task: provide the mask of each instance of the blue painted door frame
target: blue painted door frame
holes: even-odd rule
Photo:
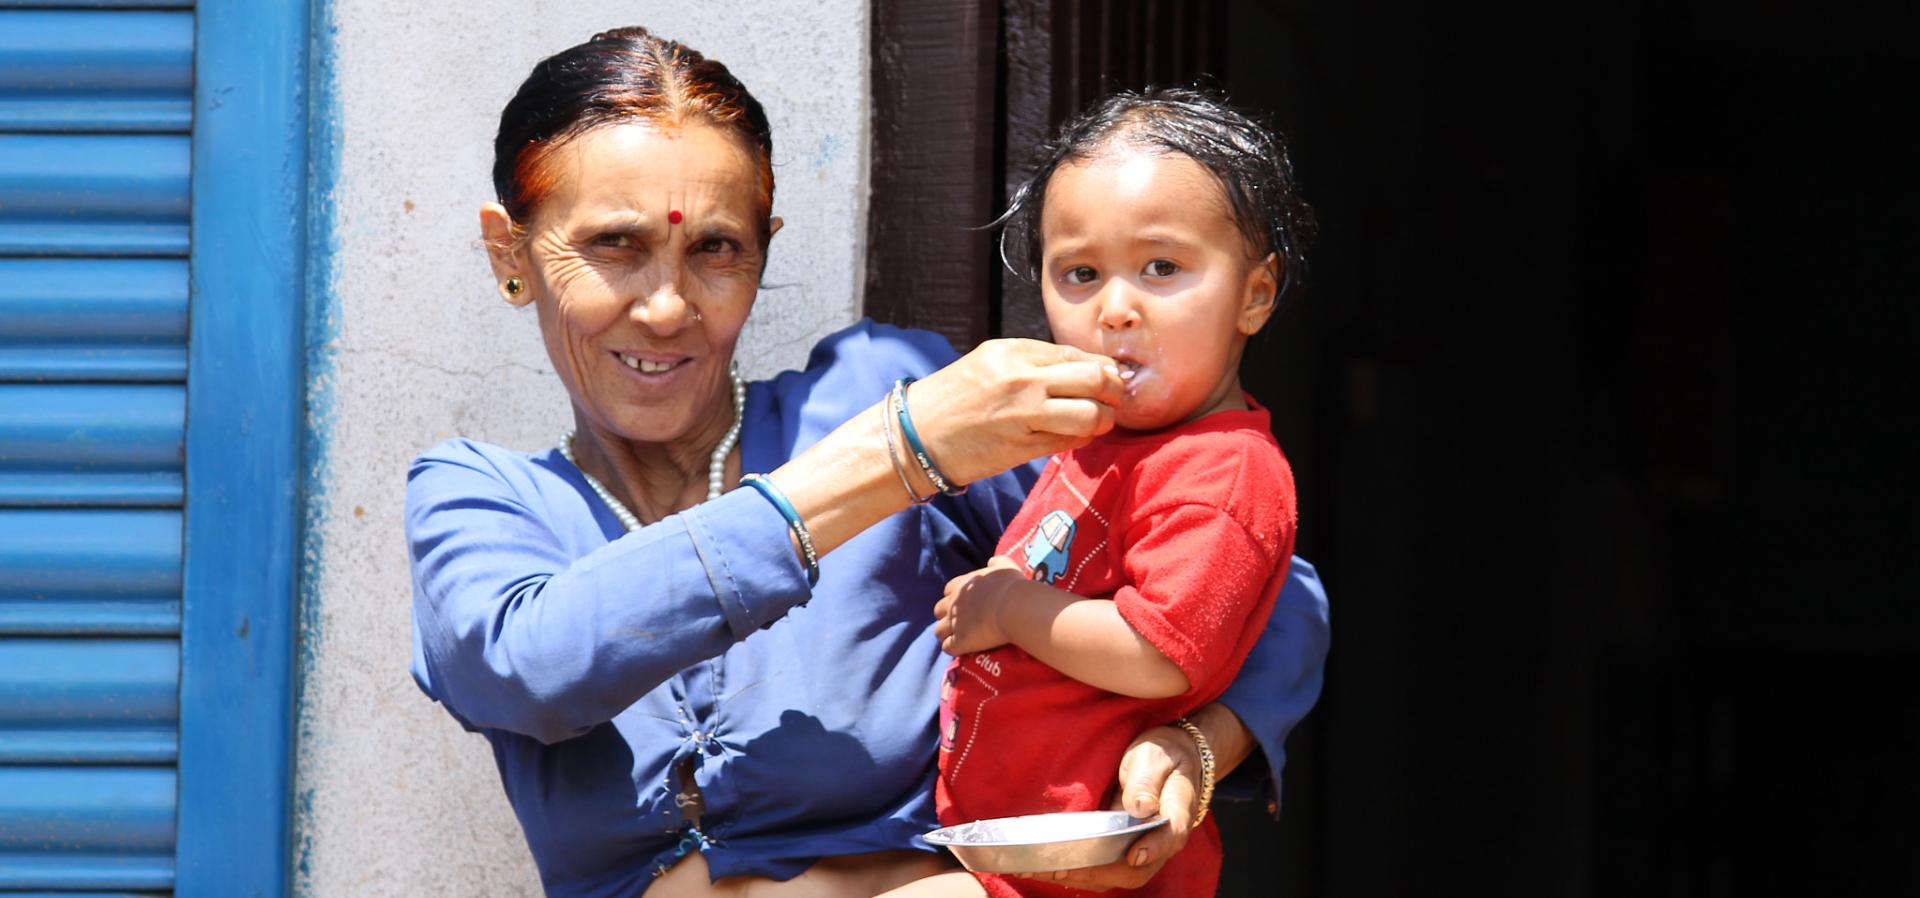
[[[294,629],[301,514],[299,449],[304,405],[302,321],[307,243],[309,0],[199,0],[196,11],[189,356],[187,390],[180,750],[176,890],[183,895],[285,895],[289,889]]]

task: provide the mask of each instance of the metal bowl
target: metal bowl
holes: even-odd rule
[[[1101,865],[1120,860],[1138,836],[1167,822],[1163,815],[1148,819],[1135,818],[1123,811],[1096,811],[1055,813],[981,820],[935,830],[922,837],[930,844],[948,848],[969,871],[988,873],[1039,873]]]

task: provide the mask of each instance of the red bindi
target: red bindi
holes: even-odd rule
[[[681,211],[677,210],[671,210],[668,215],[668,221],[672,224],[679,224],[683,219],[683,215]]]

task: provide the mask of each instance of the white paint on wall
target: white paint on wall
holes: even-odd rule
[[[490,196],[491,145],[499,111],[536,60],[614,26],[642,24],[725,62],[766,106],[775,130],[776,213],[785,218],[738,358],[750,377],[801,365],[812,342],[857,318],[864,264],[868,137],[868,9],[863,0],[764,0],[732,4],[481,0],[417,4],[330,0],[331,31],[320,44],[332,80],[330,122],[338,147],[330,197],[331,254],[314,280],[324,314],[309,352],[314,456],[309,485],[307,582],[297,746],[296,890],[310,896],[537,895],[538,881],[483,739],[465,732],[417,690],[408,673],[410,584],[400,516],[407,463],[422,449],[456,434],[529,450],[549,445],[570,421],[565,396],[543,351],[533,313],[500,302],[477,237],[477,210]]]

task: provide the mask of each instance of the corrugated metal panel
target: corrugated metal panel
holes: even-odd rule
[[[178,384],[0,385],[0,481],[0,505],[23,506],[119,505],[134,506],[178,506],[182,497],[182,468],[185,390]]]
[[[0,765],[47,764],[171,763],[177,757],[179,646],[176,640],[136,639],[0,639]]]
[[[8,891],[4,893],[8,898],[154,898],[165,893],[152,892],[100,891],[63,891],[57,892],[35,891]]]
[[[95,9],[189,9],[197,5],[191,0],[0,0],[0,9],[74,8]]]
[[[68,9],[0,11],[0,131],[186,131],[191,123],[192,54],[193,26],[191,13],[85,11]]]
[[[170,846],[174,828],[172,816],[176,786],[173,771],[161,768],[0,767],[0,811],[15,824],[0,831],[0,854],[51,851],[166,851]]]
[[[174,634],[179,632],[183,534],[181,512],[170,510],[121,511],[97,509],[24,510],[0,508],[0,567],[7,575],[0,587],[0,642],[10,636],[115,634],[130,635]]]
[[[176,874],[184,520],[183,512],[189,276],[188,271],[194,21],[192,12],[124,11],[136,7],[185,8],[185,3],[0,0],[0,896],[35,891],[93,895],[173,889]]]
[[[187,262],[179,259],[0,259],[0,381],[181,381],[185,379],[188,300]]]
[[[9,891],[5,892],[6,898],[154,898],[165,894],[157,892],[96,891],[61,891],[57,892],[37,891]]]
[[[137,889],[170,887],[173,877],[172,847],[175,829],[176,774],[167,767],[108,767],[0,766],[0,819],[8,822],[0,828],[0,889]]]
[[[183,255],[188,249],[190,139],[184,136],[130,135],[0,134],[0,255]]]

